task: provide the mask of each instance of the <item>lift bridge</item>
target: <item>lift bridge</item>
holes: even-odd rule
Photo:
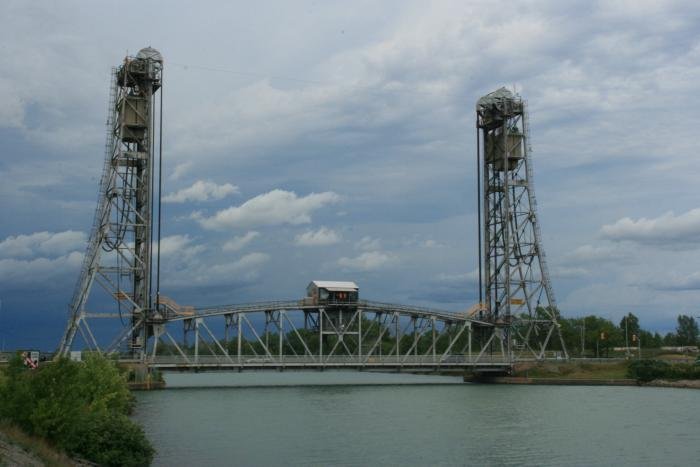
[[[113,69],[108,111],[105,159],[89,243],[71,303],[67,325],[56,355],[67,356],[73,349],[90,349],[163,369],[340,369],[441,371],[471,369],[503,371],[519,360],[542,360],[554,346],[567,357],[557,321],[557,311],[541,241],[534,196],[526,102],[504,87],[481,98],[476,105],[479,266],[479,303],[459,313],[419,307],[361,300],[355,282],[311,281],[304,299],[196,308],[180,305],[160,293],[160,248],[160,203],[162,187],[162,117],[163,57],[149,46]]]

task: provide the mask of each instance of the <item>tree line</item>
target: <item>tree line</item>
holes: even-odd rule
[[[603,356],[609,354],[610,349],[617,347],[628,347],[650,349],[655,349],[665,346],[697,346],[699,342],[699,334],[698,324],[692,316],[678,315],[676,330],[663,335],[643,329],[640,324],[638,317],[629,312],[617,325],[609,320],[595,315],[591,315],[579,318],[560,318],[561,331],[564,342],[570,355],[575,356],[583,355],[590,356]]]

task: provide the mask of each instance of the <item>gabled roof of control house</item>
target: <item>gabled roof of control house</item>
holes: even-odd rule
[[[360,289],[354,282],[346,281],[311,281],[317,287],[326,289],[330,291],[356,291]]]

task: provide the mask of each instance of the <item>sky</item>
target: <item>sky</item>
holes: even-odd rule
[[[32,2],[5,0],[0,5],[0,335],[3,348],[55,348],[62,333],[96,205],[99,178],[102,168],[110,69],[146,45],[158,49],[164,57],[164,202],[162,292],[184,304],[205,305],[302,298],[309,280],[355,280],[363,298],[463,311],[478,300],[477,259],[475,104],[479,97],[504,85],[516,90],[529,102],[538,213],[556,297],[564,317],[596,314],[618,322],[628,311],[637,315],[644,329],[673,331],[677,314],[700,315],[700,192],[696,144],[700,111],[700,3],[688,1],[418,1],[174,2]]]

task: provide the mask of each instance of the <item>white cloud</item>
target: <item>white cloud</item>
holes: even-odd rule
[[[378,250],[381,248],[381,243],[379,239],[368,236],[365,236],[355,244],[355,248],[363,251]]]
[[[441,273],[436,276],[437,282],[452,284],[458,283],[459,284],[472,283],[478,280],[478,268],[466,273],[459,273],[453,274]]]
[[[53,257],[64,255],[69,252],[77,250],[83,251],[86,247],[87,236],[82,232],[69,230],[62,232],[55,233],[49,232],[38,232],[27,235],[10,236],[0,242],[0,258],[18,258],[38,256],[41,255]]]
[[[296,236],[295,241],[296,244],[302,246],[323,246],[335,244],[341,241],[341,236],[335,231],[322,226],[320,229],[316,231],[310,230]]]
[[[255,197],[238,206],[234,206],[217,212],[214,216],[207,218],[196,214],[192,216],[206,229],[221,229],[225,228],[288,224],[297,225],[311,222],[311,213],[329,204],[335,203],[340,200],[340,196],[333,192],[313,193],[303,197],[299,197],[293,192],[276,189],[269,192]]]
[[[606,238],[616,241],[627,241],[673,249],[683,246],[692,246],[696,248],[700,248],[700,207],[679,215],[676,215],[670,211],[656,218],[642,218],[635,220],[628,217],[620,219],[613,224],[605,225],[601,228],[602,235]]]
[[[164,202],[175,203],[182,203],[190,201],[197,201],[218,200],[230,195],[239,193],[238,187],[229,183],[220,185],[210,181],[197,180],[192,186],[167,195],[163,199]]]
[[[612,261],[618,261],[628,255],[627,252],[619,245],[594,245],[586,244],[578,247],[570,253],[566,254],[564,258],[566,262],[570,264],[589,263],[598,263]]]
[[[338,260],[338,265],[350,270],[365,271],[377,270],[390,264],[394,259],[389,254],[378,251],[367,251],[354,258],[343,257]]]
[[[237,236],[230,240],[224,243],[223,248],[222,246],[223,251],[238,251],[242,249],[258,236],[259,236],[259,232],[255,231],[248,231],[245,235],[241,236]]]
[[[584,268],[578,267],[567,267],[562,266],[558,267],[553,267],[551,271],[552,277],[556,279],[579,279],[584,278],[590,276],[590,271]]]
[[[187,235],[174,235],[161,238],[161,257],[166,258],[176,256],[188,258],[200,253],[206,248],[202,245],[192,245],[192,239]],[[154,256],[158,251],[158,245],[154,240],[153,247]]]
[[[165,284],[169,287],[175,287],[186,288],[203,286],[208,287],[235,284],[251,280],[259,275],[260,269],[270,258],[268,254],[257,252],[253,252],[243,256],[236,260],[220,263],[216,263],[214,258],[206,258],[202,261],[195,259],[187,264],[187,268],[180,268],[176,270],[169,270],[163,276]]]
[[[697,206],[697,164],[692,155],[699,109],[688,103],[700,79],[700,35],[697,2],[600,2],[579,8],[548,0],[506,19],[501,13],[509,2],[401,2],[401,14],[390,14],[397,5],[373,1],[360,8],[350,2],[315,9],[312,16],[296,6],[277,5],[249,12],[233,8],[219,13],[224,20],[207,28],[210,48],[194,56],[189,37],[172,35],[167,46],[165,137],[168,156],[167,175],[180,182],[168,186],[168,192],[191,185],[196,180],[256,180],[262,193],[283,185],[302,195],[330,190],[347,193],[349,202],[327,208],[319,222],[294,228],[292,237],[346,211],[344,236],[370,234],[382,238],[332,258],[382,251],[381,246],[402,245],[402,268],[377,276],[373,287],[386,297],[430,283],[441,271],[458,272],[477,262],[472,214],[457,198],[464,192],[472,199],[475,167],[463,164],[464,154],[475,148],[472,105],[478,97],[502,85],[516,84],[530,104],[536,175],[547,248],[555,274],[557,265],[591,270],[591,275],[578,283],[563,280],[557,291],[564,298],[570,289],[598,280],[613,284],[590,299],[636,303],[636,297],[621,296],[615,275],[625,276],[642,265],[652,271],[673,271],[700,262],[700,249],[671,252],[637,246],[642,241],[594,244],[590,233],[627,215],[652,218],[671,208],[682,214]],[[109,67],[120,63],[124,49],[114,46],[117,34],[138,37],[138,25],[112,23],[98,5],[84,4],[80,16],[66,8],[41,6],[36,2],[3,2],[0,17],[0,55],[3,65],[0,81],[0,126],[7,126],[5,151],[14,164],[0,173],[0,209],[6,230],[16,213],[32,212],[34,218],[18,219],[27,233],[59,225],[84,227],[95,202],[89,189],[98,182]],[[231,230],[223,226],[222,236],[201,232],[183,248],[204,244],[217,244],[181,267],[185,283],[195,273],[206,276],[206,265],[227,262],[219,246],[255,227]],[[289,248],[240,299],[262,299],[271,284],[291,288],[303,253]],[[154,34],[206,23],[207,11],[193,6],[155,26]],[[634,264],[591,265],[615,254],[615,246]],[[197,230],[198,223],[179,222],[183,205],[174,205],[172,219],[182,228]],[[302,266],[313,272],[326,257],[307,254]],[[223,35],[251,46],[227,51]],[[428,237],[446,243],[450,248],[420,248]],[[324,82],[320,84],[265,77],[266,73]],[[227,206],[242,204],[249,196],[203,212],[206,218]],[[463,216],[449,229],[438,228],[441,218]],[[668,292],[683,297],[688,308],[698,303],[691,293]],[[280,21],[300,26],[294,41]],[[265,41],[250,41],[250,31],[266,31]],[[139,5],[144,16],[156,14],[157,6]],[[31,294],[25,294],[17,308],[31,308]],[[169,61],[191,56],[189,68]],[[67,199],[92,205],[55,206]],[[337,18],[343,18],[344,35],[337,34]],[[237,21],[251,27],[220,29]],[[235,74],[242,62],[251,75]],[[473,294],[458,281],[452,289]],[[236,179],[218,179],[224,173],[236,173]],[[192,64],[235,72],[213,72]],[[400,243],[406,237],[417,239],[411,246]],[[177,92],[199,86],[197,93]],[[133,53],[141,44],[128,44]]]
[[[178,180],[184,175],[189,172],[193,165],[194,164],[190,161],[177,164],[173,170],[170,176],[170,180]]]
[[[13,128],[22,128],[25,114],[24,105],[20,96],[14,91],[11,83],[4,79],[0,79],[0,100],[3,104],[0,108],[0,127]]]
[[[664,278],[661,277],[657,274],[654,279],[645,284],[655,290],[666,291],[696,291],[700,290],[700,271],[685,275],[680,275],[677,273],[670,274],[670,277]]]
[[[42,283],[50,279],[66,279],[66,277],[73,277],[77,278],[77,273],[82,262],[83,257],[83,253],[75,251],[68,254],[54,258],[46,258],[44,257],[32,259],[0,259],[0,282],[3,286],[14,285],[34,285],[38,291],[42,288]]]
[[[212,275],[216,276],[223,275],[234,275],[243,272],[249,272],[260,266],[269,260],[269,255],[258,252],[253,252],[243,256],[239,259],[233,262],[212,265],[208,267]]]

